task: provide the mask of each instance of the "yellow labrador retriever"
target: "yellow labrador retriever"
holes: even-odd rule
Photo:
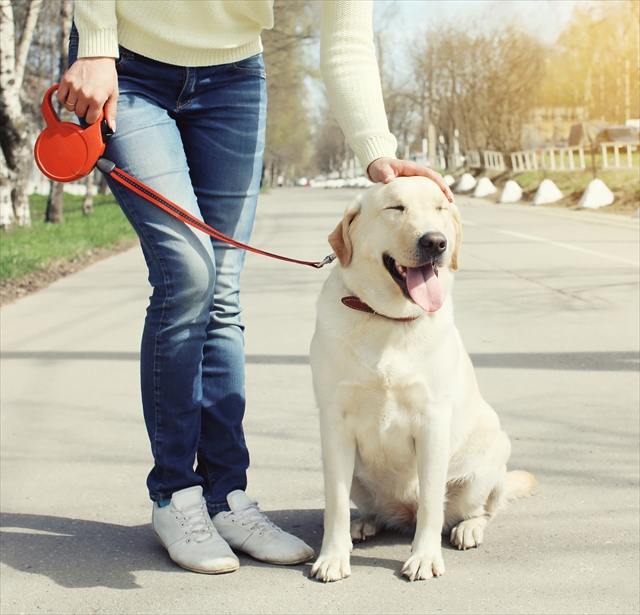
[[[323,548],[310,573],[322,582],[334,581],[349,576],[352,541],[370,538],[382,527],[415,530],[412,551],[401,572],[412,581],[442,575],[445,569],[441,549],[441,532],[450,531],[451,544],[462,550],[480,545],[487,522],[509,501],[530,494],[537,481],[528,472],[506,472],[511,446],[494,410],[481,398],[471,362],[454,324],[451,291],[461,239],[461,224],[456,206],[449,203],[436,184],[427,178],[411,177],[373,186],[348,207],[343,220],[329,238],[340,264],[328,277],[319,299],[316,329],[310,349],[314,388],[320,411],[326,506]],[[350,525],[350,497],[363,515]]]

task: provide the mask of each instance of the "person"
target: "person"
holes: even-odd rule
[[[98,120],[102,111],[113,132],[103,156],[221,232],[243,243],[248,243],[259,193],[265,137],[266,89],[260,32],[274,26],[271,0],[237,1],[166,0],[158,3],[129,0],[76,0],[70,47],[70,67],[61,80],[57,99],[89,125]],[[245,493],[249,458],[242,425],[245,409],[243,332],[239,301],[239,279],[245,252],[217,241],[179,221],[112,180],[109,187],[140,238],[152,288],[142,336],[140,369],[143,413],[155,463],[146,480],[153,506],[151,527],[176,564],[193,571],[213,574],[233,571],[240,565],[233,548],[272,564],[297,564],[313,558],[313,550],[298,538],[279,529]],[[441,176],[413,163],[395,159],[396,142],[387,125],[373,43],[372,1],[322,2],[321,39],[321,67],[330,100],[347,140],[374,182],[388,182],[401,175],[428,175],[450,194]]]

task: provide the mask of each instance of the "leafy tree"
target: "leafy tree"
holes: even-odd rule
[[[538,96],[538,104],[542,106],[583,107],[587,119],[623,124],[627,119],[637,118],[640,104],[638,75],[639,71],[640,4],[635,0],[602,1],[577,4],[570,24],[562,33],[547,62],[547,74],[541,85]]]

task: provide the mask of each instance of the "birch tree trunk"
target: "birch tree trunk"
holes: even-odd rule
[[[62,0],[60,7],[60,38],[59,42],[60,56],[58,82],[67,69],[68,61],[68,39],[72,22],[73,9],[72,0]],[[51,223],[63,223],[64,219],[64,188],[63,184],[52,183],[52,188],[49,194],[45,216],[45,221]]]
[[[32,0],[20,44],[16,55],[16,38],[13,8],[10,0],[0,0],[0,146],[4,159],[0,175],[0,227],[5,228],[10,226],[15,222],[23,226],[30,226],[31,221],[27,193],[28,178],[33,164],[31,149],[29,145],[28,124],[24,116],[19,95],[22,85],[26,60],[43,0]]]

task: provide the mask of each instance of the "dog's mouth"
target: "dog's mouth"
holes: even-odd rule
[[[410,267],[399,265],[389,254],[383,254],[384,266],[407,298],[413,301],[425,311],[434,312],[440,309],[444,301],[444,290],[438,276],[438,264],[434,259],[418,267]]]

